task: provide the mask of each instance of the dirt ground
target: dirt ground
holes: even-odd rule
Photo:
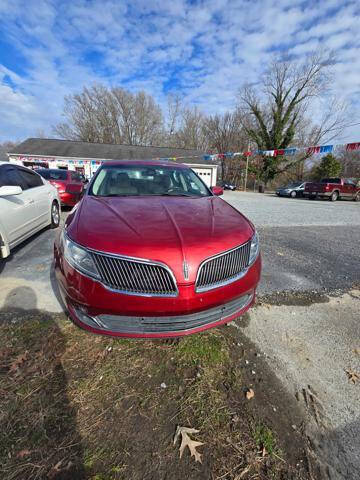
[[[344,294],[327,296],[275,295],[262,299],[257,308],[250,312],[250,322],[239,331],[257,345],[257,349],[264,355],[272,371],[284,386],[295,404],[303,411],[304,431],[310,457],[315,460],[314,478],[346,479],[359,479],[360,468],[360,290],[355,288]]]
[[[147,480],[170,479],[309,479],[307,458],[302,433],[301,412],[291,405],[290,396],[265,365],[255,380],[245,367],[247,358],[258,358],[252,344],[240,340],[237,329],[225,327],[175,342],[150,342],[108,339],[81,331],[60,314],[4,308],[0,313],[0,333],[2,339],[0,353],[0,473],[3,480],[38,479]],[[174,434],[178,426],[194,428],[200,432],[191,435],[192,440],[204,443],[197,449],[202,456],[202,463],[196,462],[187,450],[179,459],[180,441],[173,445]],[[246,394],[255,391],[255,397],[248,399]]]

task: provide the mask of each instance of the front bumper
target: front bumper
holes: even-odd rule
[[[255,301],[255,290],[260,279],[261,263],[260,255],[244,277],[233,283],[206,292],[196,293],[194,284],[184,285],[178,285],[178,297],[145,297],[134,295],[128,295],[112,291],[100,283],[81,274],[72,268],[58,253],[55,248],[55,271],[63,299],[71,318],[78,326],[94,333],[120,337],[147,338],[160,338],[177,337],[199,332],[231,321],[246,312]]]
[[[146,317],[113,315],[103,314],[96,317],[89,316],[84,309],[71,305],[68,307],[71,318],[78,326],[94,333],[122,337],[145,338],[164,338],[184,336],[195,333],[227,323],[241,315],[254,303],[255,297],[255,292],[249,292],[249,293],[223,305],[197,313],[185,315],[160,317]]]

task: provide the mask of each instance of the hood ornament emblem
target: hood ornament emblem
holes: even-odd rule
[[[183,270],[184,278],[185,280],[189,280],[189,269],[188,265],[186,261],[184,261],[183,264]]]

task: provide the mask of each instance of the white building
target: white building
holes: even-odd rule
[[[209,187],[216,185],[217,177],[217,165],[203,159],[205,153],[196,150],[164,147],[121,145],[94,143],[54,139],[34,138],[29,138],[14,148],[8,155],[10,162],[21,164],[33,168],[57,168],[75,170],[90,178],[101,164],[109,160],[127,159],[132,160],[147,160],[163,158],[171,159],[189,166],[198,174]],[[177,157],[185,157],[178,160]]]

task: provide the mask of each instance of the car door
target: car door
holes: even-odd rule
[[[14,165],[9,164],[0,166],[0,186],[20,186],[23,190],[21,194],[17,195],[12,195],[4,197],[0,197],[0,213],[2,222],[5,229],[7,240],[11,247],[19,243],[28,236],[29,231],[33,230],[33,208],[32,199],[25,187],[24,182]]]
[[[356,183],[349,179],[345,179],[344,182],[344,187],[343,187],[346,198],[353,198],[355,194],[356,188]]]
[[[40,228],[41,226],[45,226],[49,223],[50,215],[50,209],[51,193],[47,184],[45,184],[41,176],[33,171],[24,167],[16,166],[18,172],[26,186],[25,189],[31,199],[32,208],[33,210],[32,215],[34,228]]]

